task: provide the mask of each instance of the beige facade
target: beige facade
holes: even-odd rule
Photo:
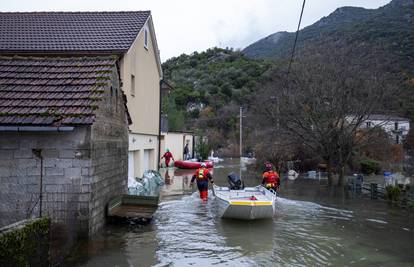
[[[127,106],[133,123],[129,127],[129,177],[141,177],[144,171],[150,169],[156,169],[157,165],[159,122],[160,81],[162,78],[162,73],[154,29],[151,16],[150,16],[127,53],[124,54],[120,62],[120,74],[123,85],[122,87],[127,97]]]
[[[167,148],[168,148],[173,155],[175,160],[183,160],[183,152],[185,144],[189,143],[189,150],[191,155],[193,151],[193,135],[192,133],[180,132],[162,132],[161,143],[161,150],[163,154]]]

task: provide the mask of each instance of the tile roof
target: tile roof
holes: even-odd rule
[[[409,119],[393,115],[379,114],[372,114],[366,119],[368,120],[372,120],[389,121],[409,121]]]
[[[28,57],[0,57],[0,125],[58,126],[90,124],[94,122],[96,110],[105,92],[111,85],[111,77],[117,58],[113,56],[97,57],[82,57],[62,58],[44,57],[40,58]]]
[[[3,53],[39,52],[60,53],[67,51],[78,52],[107,52],[113,54],[113,52],[121,53],[127,51],[133,42],[150,15],[150,11],[133,11],[129,12],[0,12],[0,52]]]

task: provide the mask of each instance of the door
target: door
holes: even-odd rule
[[[133,151],[129,151],[128,154],[128,177],[129,179],[133,179],[134,177],[134,155]]]
[[[149,170],[151,169],[150,166],[150,151],[149,149],[145,149],[144,152],[143,167],[143,171]]]

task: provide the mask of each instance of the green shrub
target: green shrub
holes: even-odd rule
[[[398,186],[397,186],[390,185],[386,186],[386,195],[387,199],[393,202],[398,202],[400,200],[401,192],[401,188]]]
[[[42,219],[37,219],[30,222],[22,228],[13,230],[0,235],[0,266],[11,266],[15,267],[20,266],[49,266],[49,242],[50,218],[40,218]]]
[[[371,173],[379,174],[381,170],[380,163],[377,161],[371,159],[365,158],[366,159],[361,159],[360,163],[361,167],[361,172],[364,174],[373,174]]]

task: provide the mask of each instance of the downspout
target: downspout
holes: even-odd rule
[[[161,146],[161,110],[162,104],[161,106],[162,96],[162,85],[163,81],[164,80],[160,79],[159,86],[159,123],[158,140],[158,151],[157,168],[158,172],[160,168]]]
[[[39,195],[39,218],[42,217],[42,212],[43,194],[43,162],[42,149],[32,149],[32,153],[38,158],[40,159],[40,176]]]

